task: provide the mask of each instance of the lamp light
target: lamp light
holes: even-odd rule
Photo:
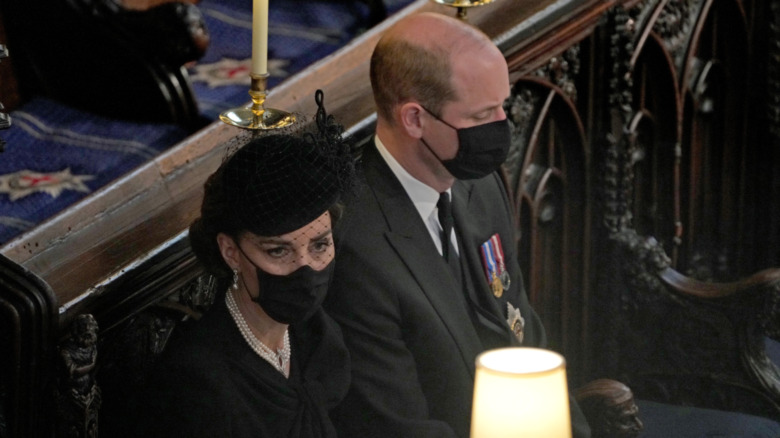
[[[544,349],[521,347],[515,347],[485,351],[477,357],[471,429],[471,438],[515,438],[520,437],[571,438],[571,427],[568,392],[564,358],[560,354]]]

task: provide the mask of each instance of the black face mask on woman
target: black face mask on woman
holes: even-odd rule
[[[431,148],[425,140],[421,138],[423,143],[456,179],[474,179],[481,178],[495,171],[506,159],[511,143],[511,133],[507,119],[497,121],[466,128],[456,128],[423,107],[432,116],[457,132],[459,145],[456,156],[449,160],[442,160]]]
[[[307,265],[301,267],[287,275],[275,275],[267,273],[255,265],[260,290],[258,297],[249,297],[255,302],[260,305],[267,315],[279,323],[290,324],[304,321],[313,315],[324,301],[335,264],[333,259],[326,267],[318,271]]]

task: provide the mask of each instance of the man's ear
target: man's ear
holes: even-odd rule
[[[417,139],[422,138],[423,132],[423,128],[425,121],[422,115],[423,109],[417,102],[408,102],[401,105],[399,111],[400,126],[405,132],[409,136]]]
[[[225,263],[232,269],[238,269],[240,265],[239,262],[239,253],[240,251],[237,245],[233,238],[223,233],[218,233],[216,237],[219,249]]]

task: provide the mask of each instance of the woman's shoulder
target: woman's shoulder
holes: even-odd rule
[[[228,322],[229,316],[215,302],[215,306],[211,309],[199,320],[189,320],[178,324],[155,367],[161,370],[179,370],[185,368],[187,372],[195,372],[202,368],[215,369],[226,367],[226,362],[230,357],[230,349],[238,335],[236,330]]]
[[[224,343],[219,343],[212,340],[197,336],[197,330],[183,330],[177,337],[172,340],[154,364],[153,371],[158,380],[190,381],[195,380],[200,381],[214,375],[218,375],[221,370],[228,369],[227,358],[222,351]]]
[[[205,321],[191,321],[181,328],[177,336],[172,338],[148,374],[142,391],[137,402],[136,428],[137,436],[216,436],[227,430],[225,420],[228,414],[226,407],[234,392],[232,380],[228,378],[230,370],[230,364],[213,343],[198,336],[197,325]]]

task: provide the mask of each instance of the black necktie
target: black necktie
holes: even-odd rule
[[[459,259],[451,238],[454,222],[449,194],[444,191],[441,195],[437,204],[439,221],[442,228],[441,236],[442,250],[442,255],[452,269],[456,279],[460,282],[460,264]]]

